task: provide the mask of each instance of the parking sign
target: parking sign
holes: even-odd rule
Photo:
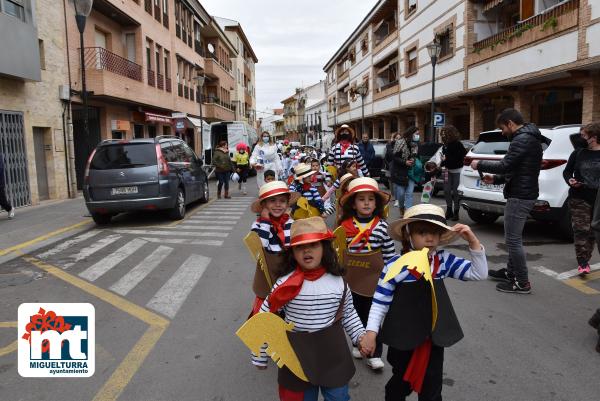
[[[434,112],[434,127],[439,128],[444,127],[445,125],[445,113],[436,112],[435,114]]]

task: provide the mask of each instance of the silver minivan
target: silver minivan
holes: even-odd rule
[[[122,212],[145,210],[167,210],[171,218],[175,220],[183,219],[185,215],[186,205],[195,201],[207,202],[209,198],[208,178],[203,168],[203,162],[183,140],[173,136],[160,136],[155,138],[127,140],[106,140],[100,143],[90,156],[86,168],[84,180],[84,196],[88,210],[96,223],[102,225],[110,223],[112,216]]]

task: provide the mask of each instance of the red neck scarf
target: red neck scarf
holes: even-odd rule
[[[347,140],[343,140],[339,142],[340,144],[341,149],[341,153],[342,155],[346,153],[347,149],[351,146],[351,142]]]
[[[305,192],[310,191],[310,190],[312,186],[312,184],[308,183],[303,183],[302,187],[302,191]]]
[[[421,393],[422,388],[431,352],[432,344],[431,338],[427,338],[423,343],[414,349],[408,365],[403,377],[404,380],[410,383],[412,389],[417,393]],[[437,253],[433,258],[434,267],[432,274],[432,278],[435,279],[440,267],[440,261]],[[419,279],[421,275],[411,270],[412,275]],[[429,260],[431,265],[432,259],[430,256]]]
[[[361,243],[359,250],[361,250],[369,244],[369,239],[373,231],[378,224],[380,220],[379,216],[375,216],[371,222],[370,226],[361,233],[358,227],[356,227],[354,223],[353,218],[349,218],[341,222],[341,226],[345,229],[347,238],[352,238],[352,240],[348,246],[352,246]]]
[[[289,220],[289,215],[285,213],[278,218],[274,217],[270,215],[269,219],[274,229],[276,234],[280,241],[282,247],[286,247],[285,239],[284,224]]]
[[[269,297],[270,308],[270,312],[275,313],[291,300],[296,297],[299,293],[305,280],[311,281],[315,281],[324,275],[327,272],[323,266],[310,270],[304,271],[298,265],[296,269],[289,278],[272,292]]]

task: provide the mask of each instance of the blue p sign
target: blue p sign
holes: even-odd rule
[[[441,113],[438,112],[434,113],[434,127],[438,128],[446,126],[445,125],[445,113]]]

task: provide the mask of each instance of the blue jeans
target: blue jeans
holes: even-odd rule
[[[318,401],[319,395],[319,389],[324,398],[324,401],[346,401],[350,400],[349,391],[349,385],[344,386],[335,388],[332,388],[313,386],[304,392],[304,401]]]
[[[218,189],[219,193],[221,191],[223,186],[225,186],[225,191],[229,191],[229,181],[231,173],[230,171],[225,171],[227,172],[216,172],[216,176],[218,181]]]
[[[394,183],[395,197],[398,201],[401,207],[407,209],[413,206],[413,194],[415,186],[415,182],[409,179],[407,186],[403,186],[395,184]]]

